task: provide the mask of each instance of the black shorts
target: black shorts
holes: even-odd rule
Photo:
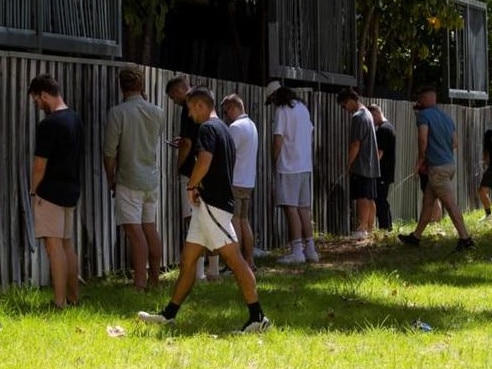
[[[377,178],[369,178],[361,176],[355,175],[350,175],[350,196],[351,200],[354,200],[366,198],[372,200],[377,198]]]
[[[485,171],[483,175],[480,183],[480,187],[483,187],[492,188],[492,167],[488,167],[486,171]]]

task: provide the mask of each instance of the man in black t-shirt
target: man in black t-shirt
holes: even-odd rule
[[[376,129],[376,135],[381,176],[377,180],[377,199],[375,200],[376,206],[376,213],[379,228],[392,231],[392,217],[389,203],[387,199],[390,185],[394,182],[395,164],[395,146],[396,138],[394,128],[391,124],[385,117],[378,105],[372,104],[368,108],[372,115]]]
[[[483,175],[480,184],[479,191],[479,196],[485,211],[485,216],[479,220],[491,219],[491,203],[489,193],[492,186],[492,130],[488,129],[485,133],[484,137],[483,148],[483,160],[487,167],[487,168]]]
[[[50,263],[51,277],[54,290],[54,305],[59,308],[64,308],[67,304],[76,304],[79,298],[78,285],[78,264],[77,255],[72,244],[74,210],[80,195],[80,183],[79,172],[83,149],[83,131],[82,124],[77,114],[66,105],[61,96],[58,84],[51,76],[45,74],[37,77],[31,81],[28,92],[38,108],[44,111],[47,115],[45,119],[39,123],[36,133],[36,141],[35,154],[33,163],[30,195],[33,199],[33,206],[35,233],[35,237],[43,239]]]
[[[196,264],[204,247],[211,251],[217,251],[233,273],[249,310],[249,319],[240,331],[245,332],[264,331],[270,323],[263,313],[258,298],[254,274],[241,254],[234,229],[231,221],[234,209],[234,200],[232,190],[232,180],[235,157],[235,145],[226,125],[217,117],[214,106],[215,102],[211,91],[204,87],[195,87],[187,94],[187,103],[192,119],[200,125],[197,142],[198,156],[187,187],[188,198],[193,207],[192,218],[182,256],[180,272],[169,304],[160,313],[154,314],[139,311],[138,316],[145,321],[165,324],[173,322],[181,305],[189,294],[195,280]]]
[[[181,204],[182,216],[184,220],[184,227],[186,232],[190,222],[192,210],[191,206],[187,198],[186,187],[196,161],[196,146],[198,135],[199,125],[194,122],[189,115],[189,111],[186,102],[186,95],[191,89],[189,81],[187,77],[183,75],[179,75],[169,80],[166,86],[166,93],[173,102],[182,107],[179,138],[175,140],[178,146],[178,169],[181,176]],[[209,253],[208,258],[209,265],[207,275],[205,275],[205,255],[202,256],[197,263],[196,277],[198,281],[208,278],[213,281],[219,277],[219,257]]]

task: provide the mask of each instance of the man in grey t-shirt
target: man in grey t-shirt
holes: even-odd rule
[[[357,220],[357,227],[352,236],[355,239],[362,239],[366,238],[368,233],[371,229],[374,221],[376,209],[374,200],[377,196],[377,179],[380,175],[377,143],[373,120],[372,116],[365,106],[360,102],[358,94],[353,89],[349,89],[341,91],[337,98],[337,102],[347,111],[353,114],[351,121],[347,170],[350,174],[350,192],[352,200],[356,200]]]

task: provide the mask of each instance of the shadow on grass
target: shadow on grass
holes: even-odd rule
[[[492,310],[473,311],[465,309],[459,302],[450,306],[435,304],[418,305],[409,300],[399,298],[397,289],[404,285],[417,285],[454,286],[461,288],[490,284],[491,280],[485,270],[469,271],[470,267],[485,268],[490,259],[491,248],[486,239],[478,240],[477,251],[472,253],[448,255],[454,247],[454,241],[446,238],[426,240],[419,249],[401,246],[392,240],[380,240],[372,245],[356,245],[348,244],[326,245],[320,248],[322,258],[320,264],[297,267],[277,266],[273,257],[257,260],[260,267],[257,277],[261,302],[267,315],[272,321],[277,330],[301,330],[307,334],[315,334],[326,331],[359,332],[383,329],[405,332],[412,330],[412,322],[418,319],[428,323],[438,332],[452,332],[490,321],[492,317]],[[79,307],[69,309],[61,314],[84,314],[108,321],[126,321],[131,335],[144,337],[165,338],[177,336],[190,336],[199,333],[223,335],[240,328],[247,318],[247,310],[232,276],[218,283],[198,283],[178,315],[176,327],[150,328],[136,321],[136,313],[141,310],[158,311],[164,307],[169,298],[176,273],[174,277],[165,281],[162,289],[145,293],[134,292],[129,285],[117,279],[92,281],[82,289],[82,301]],[[43,315],[56,317],[60,313],[49,307],[50,289],[15,288],[0,296],[0,307],[5,315],[14,318]],[[398,274],[398,287],[375,285],[390,290],[389,294],[374,293],[375,298],[368,298],[371,294],[361,293],[360,286],[367,277],[373,275],[391,276],[393,272]]]

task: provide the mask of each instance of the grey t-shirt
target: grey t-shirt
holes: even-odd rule
[[[351,120],[350,138],[350,142],[360,141],[360,147],[359,152],[351,167],[350,173],[353,175],[357,175],[369,178],[376,178],[380,177],[380,169],[378,157],[377,141],[376,138],[375,129],[372,116],[366,107],[362,107],[356,112],[355,112]]]

